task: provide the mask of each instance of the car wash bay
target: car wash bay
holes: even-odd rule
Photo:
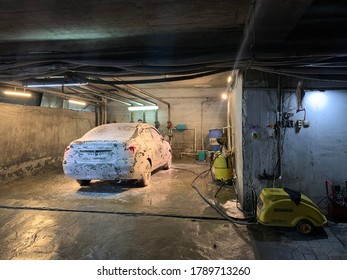
[[[195,160],[187,158],[175,162],[170,170],[161,170],[153,174],[151,186],[140,188],[133,185],[108,181],[95,181],[88,187],[82,187],[74,180],[65,177],[61,170],[54,170],[7,184],[2,184],[0,188],[1,240],[0,259],[165,259],[343,259],[347,257],[345,232],[347,227],[330,223],[330,227],[320,230],[312,236],[304,237],[292,229],[276,229],[255,225],[235,225],[226,220],[204,201],[191,185],[198,174],[209,169],[208,165],[197,164]],[[227,187],[218,193],[216,202],[232,216],[241,215],[235,205],[235,193]],[[208,200],[212,200],[219,188],[211,181],[209,174],[205,173],[193,184]]]
[[[334,123],[330,119],[343,121],[345,93],[343,89],[321,92],[331,104],[339,104],[330,111],[328,104],[310,103],[310,96],[317,93],[307,91],[303,104],[306,109],[306,119],[312,121],[310,126],[298,130],[294,127],[288,127],[284,137],[282,163],[283,179],[271,180],[258,176],[276,171],[276,138],[269,132],[268,125],[276,119],[276,106],[278,102],[277,75],[268,77],[256,72],[248,72],[248,79],[244,80],[244,90],[233,96],[233,144],[235,148],[235,163],[243,163],[235,166],[237,176],[234,188],[223,188],[219,193],[220,183],[213,182],[209,172],[194,181],[197,175],[209,169],[210,157],[200,163],[198,159],[198,152],[204,148],[209,150],[209,130],[226,126],[227,106],[217,93],[223,90],[216,88],[199,94],[187,88],[184,92],[190,92],[190,98],[185,97],[176,89],[167,89],[165,99],[170,101],[172,118],[176,124],[186,124],[187,130],[173,130],[172,143],[174,160],[172,169],[153,173],[151,185],[144,188],[134,185],[109,181],[95,181],[88,187],[80,187],[76,181],[65,176],[62,171],[61,158],[65,147],[70,141],[79,137],[95,125],[95,113],[69,109],[2,104],[0,112],[2,119],[8,119],[2,125],[7,133],[2,136],[3,154],[2,183],[0,187],[1,235],[0,259],[346,259],[346,224],[329,221],[328,226],[317,230],[313,235],[304,237],[292,229],[264,227],[258,224],[235,225],[221,215],[209,203],[215,199],[226,214],[232,216],[243,217],[237,207],[235,189],[239,193],[238,198],[246,210],[250,187],[256,189],[258,194],[261,189],[275,183],[277,187],[289,187],[307,194],[316,202],[325,197],[324,182],[325,178],[334,178],[338,182],[343,182],[343,172],[339,169],[344,164],[345,157],[330,157],[327,151],[336,153],[344,148],[343,143],[324,129],[330,125],[340,126],[338,122]],[[295,88],[297,80],[283,80],[284,112],[296,106]],[[130,120],[130,113],[111,103],[109,113],[109,118],[122,119],[126,122]],[[168,108],[164,105],[158,109],[160,122],[164,123]],[[253,79],[266,81],[271,86],[264,88],[260,85],[254,87]],[[293,123],[301,119],[302,111],[290,116]],[[321,165],[323,159],[337,168],[326,169]],[[207,201],[192,187],[193,181]],[[315,175],[308,178],[305,168]],[[314,137],[317,133],[323,135],[328,132],[323,138]],[[315,151],[318,143],[322,153]],[[243,106],[236,108],[242,98]],[[241,179],[245,182],[243,189],[236,186],[242,186]],[[336,141],[333,148],[330,141]],[[306,144],[307,150],[301,149]]]
[[[57,5],[57,1],[12,1],[4,2],[1,12],[0,78],[0,259],[346,259],[346,221],[337,221],[336,216],[346,219],[347,179],[345,167],[347,163],[346,137],[347,85],[345,61],[347,8],[344,0],[269,1],[209,0],[189,1],[134,1],[134,8],[126,1],[77,0],[65,5]],[[123,182],[95,181],[89,187],[80,187],[76,181],[65,176],[62,170],[63,154],[68,144],[96,126],[113,122],[121,123],[136,122],[140,119],[155,126],[171,143],[174,168],[154,172],[151,185],[145,188]],[[251,214],[254,191],[257,197],[264,188],[285,188],[303,193],[313,200],[329,218],[328,225],[309,236],[302,236],[292,228],[273,228],[251,223],[234,225],[225,215],[240,217]],[[234,177],[233,186],[213,181],[208,171],[210,167],[211,130],[228,134],[225,158],[232,158]],[[326,182],[332,182],[337,205],[329,209]],[[155,106],[152,110],[131,111],[136,107]],[[221,208],[224,215],[215,210],[216,205]],[[204,171],[207,177],[197,175]]]

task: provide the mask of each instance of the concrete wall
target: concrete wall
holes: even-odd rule
[[[204,89],[191,89],[187,88],[175,89],[170,88],[165,90],[159,89],[149,89],[148,92],[170,103],[171,111],[171,120],[174,127],[180,124],[185,124],[189,130],[183,131],[174,130],[173,133],[172,145],[174,158],[179,158],[182,152],[187,153],[195,153],[194,148],[194,144],[197,150],[206,150],[210,149],[209,142],[209,130],[214,129],[219,129],[226,126],[227,102],[221,99],[221,95],[225,90],[225,88]],[[126,122],[130,122],[130,113],[124,105],[114,102],[109,103],[108,117],[109,121]],[[158,102],[159,109],[158,112],[158,120],[161,124],[160,131],[165,135],[167,132],[168,108],[165,104]],[[155,117],[155,111],[148,111],[146,114],[146,121],[154,125]],[[133,118],[135,122],[139,118],[143,119],[142,112],[135,112]]]
[[[306,118],[310,123],[309,127],[299,129],[295,127],[296,120],[304,120],[304,111],[297,112],[297,103],[294,86],[282,90],[283,96],[283,111],[293,113],[291,119],[294,124],[293,128],[282,129],[282,138],[280,144],[269,126],[275,124],[279,95],[277,89],[271,85],[270,79],[263,78],[256,81],[262,89],[256,89],[244,88],[243,118],[244,166],[243,174],[245,188],[254,187],[259,191],[265,187],[288,187],[299,191],[309,196],[316,202],[325,195],[325,180],[329,179],[344,187],[347,179],[346,169],[347,163],[347,147],[345,143],[347,136],[347,129],[345,125],[347,117],[347,90],[326,90],[322,92],[307,90],[302,104],[306,111]],[[282,168],[281,179],[274,180],[259,180],[259,175],[265,175],[264,171],[269,175],[276,175],[278,164],[278,145],[281,145],[279,150],[282,155]],[[254,84],[255,79],[246,81],[246,85]],[[321,84],[313,87],[319,89],[325,86]]]
[[[51,167],[60,167],[65,147],[73,140],[81,136],[95,125],[95,113],[87,112],[81,112],[69,110],[6,104],[0,104],[0,117],[1,121],[0,126],[1,135],[0,140],[0,178],[2,182],[10,181],[21,177],[27,175],[39,172]]]
[[[275,91],[267,90],[245,90],[243,94],[243,127],[242,131],[243,145],[243,182],[245,187],[244,190],[245,194],[250,193],[250,187],[255,188],[258,192],[265,187],[273,187],[273,180],[259,180],[259,175],[262,175],[265,169],[266,174],[272,175],[276,172],[277,156],[277,142],[275,137],[269,137],[268,125],[275,123],[275,118],[274,118],[277,107],[277,94]],[[250,197],[245,203],[245,208],[249,208],[251,204]],[[279,182],[275,182],[275,186],[280,187]]]

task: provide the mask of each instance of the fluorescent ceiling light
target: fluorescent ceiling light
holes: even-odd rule
[[[31,88],[35,88],[52,87],[59,87],[66,86],[64,87],[73,86],[83,86],[89,84],[87,83],[58,83],[54,84],[30,84],[26,85],[26,87]]]
[[[69,103],[79,105],[85,106],[86,104],[86,102],[79,101],[75,100],[69,100]]]
[[[140,111],[153,110],[157,110],[158,108],[158,106],[131,106],[133,107],[128,107],[128,110],[131,111]]]
[[[31,93],[25,92],[9,91],[4,91],[4,94],[9,95],[24,97],[30,97],[32,96]]]

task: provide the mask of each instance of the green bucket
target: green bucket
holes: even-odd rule
[[[201,161],[205,161],[206,159],[206,151],[198,151],[198,160]]]

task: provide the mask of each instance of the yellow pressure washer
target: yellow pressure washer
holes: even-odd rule
[[[211,159],[212,159],[212,174],[213,180],[222,181],[220,182],[225,182],[231,179],[235,176],[233,166],[233,160],[232,158],[234,154],[234,147],[231,147],[231,150],[226,149],[226,137],[221,137],[216,140],[221,147],[220,151],[216,151]]]
[[[263,188],[258,198],[256,198],[255,190],[252,188],[253,212],[253,217],[249,217],[243,219],[232,217],[225,215],[225,217],[235,223],[248,224],[256,222],[266,226],[295,227],[302,234],[309,234],[313,231],[315,227],[320,227],[327,224],[327,219],[316,204],[304,194],[288,188]],[[223,186],[232,179],[236,177],[233,166],[233,160],[234,150],[233,146],[230,150],[225,149],[226,137],[217,138],[217,142],[221,145],[221,151],[216,151],[211,159],[212,161],[212,176],[213,180],[221,181]],[[222,211],[217,207],[217,211],[223,215]]]
[[[258,222],[263,225],[270,226],[295,227],[301,234],[309,234],[313,231],[314,227],[320,227],[327,224],[327,219],[316,204],[310,199],[308,197],[301,193],[288,188],[264,188],[261,192],[257,201],[256,210],[256,217]]]
[[[212,171],[213,179],[219,181],[224,182],[233,178],[234,174],[232,164],[232,156],[230,155],[223,155],[220,151],[216,151],[218,152],[215,152],[212,161],[213,159]]]

